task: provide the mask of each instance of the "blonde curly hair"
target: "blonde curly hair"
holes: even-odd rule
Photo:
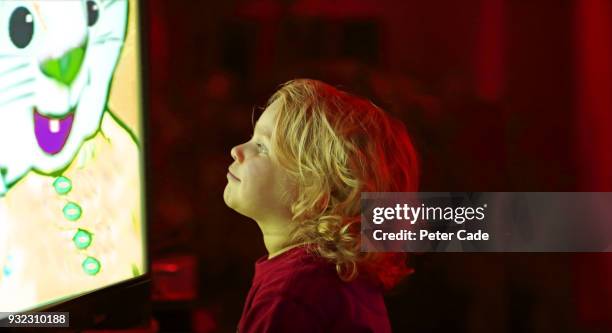
[[[406,255],[399,253],[360,253],[360,192],[404,192],[417,190],[419,170],[416,151],[404,126],[368,100],[349,94],[320,81],[303,79],[286,82],[268,101],[269,105],[279,100],[280,107],[272,137],[273,150],[277,153],[279,163],[289,172],[297,187],[292,199],[291,210],[296,227],[291,236],[291,244],[308,243],[312,251],[335,264],[339,277],[346,281],[354,280],[360,272],[366,273],[386,288],[390,288],[409,272],[405,264]]]

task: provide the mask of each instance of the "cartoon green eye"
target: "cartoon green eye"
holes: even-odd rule
[[[99,16],[99,7],[98,5],[95,1],[91,0],[88,0],[87,3],[88,26],[92,26],[95,25],[98,20]]]
[[[18,48],[22,49],[29,45],[32,39],[34,32],[34,23],[33,16],[27,8],[23,7],[17,7],[11,15],[9,25],[9,32],[10,38],[13,44]]]

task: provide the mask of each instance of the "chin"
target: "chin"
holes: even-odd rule
[[[229,187],[229,183],[225,188],[223,196],[224,201],[226,205],[227,206],[232,209],[241,214],[242,214],[240,211],[236,201],[235,194],[233,194],[231,189]]]
[[[223,195],[223,199],[225,203],[228,207],[233,209],[231,202],[230,193],[229,187],[228,189],[229,184],[225,187]]]

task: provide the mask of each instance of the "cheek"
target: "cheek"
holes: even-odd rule
[[[244,169],[244,181],[242,185],[243,195],[250,195],[252,200],[261,201],[267,201],[268,204],[273,203],[277,204],[286,196],[285,193],[288,187],[287,184],[288,183],[287,178],[281,169],[277,166],[272,164],[267,161],[261,161],[264,163],[254,163]]]
[[[250,192],[255,192],[264,191],[256,194],[265,195],[265,188],[270,189],[275,181],[274,176],[269,167],[264,163],[251,163],[243,169],[242,175],[243,179],[242,185],[243,190]]]

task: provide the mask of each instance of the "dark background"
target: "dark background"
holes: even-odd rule
[[[149,35],[150,134],[152,190],[151,242],[156,280],[156,316],[162,330],[191,330],[203,332],[234,332],[252,278],[254,261],[266,253],[257,224],[225,207],[222,197],[231,148],[251,137],[251,111],[263,105],[281,82],[300,77],[320,79],[370,99],[404,121],[418,147],[423,167],[421,191],[612,191],[612,2],[605,0],[474,0],[452,1],[331,0],[181,1],[146,0]],[[612,332],[612,256],[603,254],[458,254],[414,254],[409,262],[417,271],[386,298],[394,332]],[[163,269],[168,262],[186,270],[186,262],[195,262],[197,269],[182,276]],[[171,288],[183,288],[183,295],[173,298]]]

